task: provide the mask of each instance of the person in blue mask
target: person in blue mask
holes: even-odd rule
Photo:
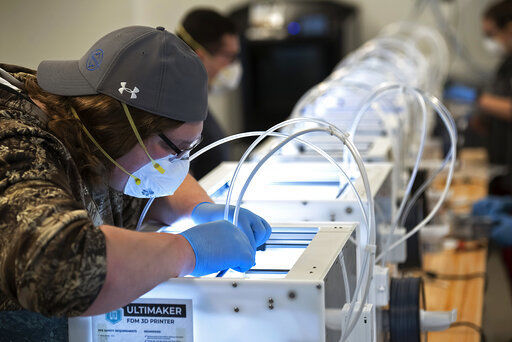
[[[266,220],[247,210],[242,210],[238,227],[222,219],[225,206],[214,204],[195,179],[188,174],[190,151],[200,143],[203,124],[207,114],[207,74],[199,58],[182,40],[160,27],[130,26],[109,33],[96,42],[81,59],[68,61],[43,61],[36,71],[12,65],[0,64],[0,334],[5,340],[16,340],[21,336],[24,341],[67,340],[67,317],[105,313],[128,304],[161,282],[170,278],[189,274],[199,276],[230,268],[243,272],[254,266],[256,249],[270,237],[271,229]],[[155,199],[146,219],[168,226],[181,217],[191,217],[198,224],[178,235],[133,231],[149,197]]]

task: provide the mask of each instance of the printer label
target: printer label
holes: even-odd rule
[[[110,341],[115,342],[119,341],[170,342],[193,342],[192,300],[174,299],[139,299],[124,307],[105,314],[92,317],[93,338],[93,342],[97,342]]]
[[[157,317],[175,317],[186,318],[186,305],[180,304],[151,304],[137,303],[133,303],[128,305],[123,308],[124,316],[132,316],[136,317],[140,316]]]

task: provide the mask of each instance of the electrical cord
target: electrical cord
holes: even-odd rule
[[[450,328],[461,327],[466,327],[470,328],[474,330],[480,334],[480,341],[482,342],[486,342],[486,338],[482,327],[477,325],[477,324],[467,321],[457,321],[459,322],[455,322],[450,325]]]
[[[424,271],[423,273],[425,276],[429,278],[442,280],[457,281],[459,280],[464,281],[476,279],[481,278],[486,278],[487,274],[486,272],[478,272],[463,274],[448,274],[440,273],[432,271]]]

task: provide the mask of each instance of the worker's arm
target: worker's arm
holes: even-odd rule
[[[166,225],[170,225],[181,217],[189,216],[196,205],[203,202],[213,202],[206,192],[195,179],[195,178],[188,174],[183,182],[173,195],[156,199],[153,203],[146,217],[146,220],[151,221],[156,221]]]
[[[478,100],[478,104],[481,109],[486,113],[495,117],[503,120],[512,121],[512,99],[509,97],[498,96],[487,93],[483,93]]]
[[[254,265],[256,248],[249,241],[256,239],[256,232],[245,232],[226,221],[219,220],[196,226],[185,231],[179,235],[174,235],[163,233],[141,233],[104,225],[99,227],[105,236],[106,252],[106,276],[102,288],[92,304],[82,315],[86,316],[95,315],[107,312],[128,304],[150,290],[161,282],[170,278],[191,273],[195,276],[199,276],[212,273],[224,269],[232,268],[241,272],[245,272]]]
[[[9,187],[4,193],[0,186],[0,211],[5,214],[0,230],[2,239],[10,243],[0,244],[0,292],[25,309],[48,316],[64,316],[91,315],[107,312],[127,304],[148,291],[162,281],[192,272],[196,263],[194,249],[183,236],[163,233],[143,233],[110,226],[95,227],[81,203],[74,200],[65,190],[54,183],[42,180],[21,181]],[[220,243],[212,238],[212,243]]]
[[[83,314],[85,316],[96,315],[114,310],[131,302],[150,290],[161,282],[170,278],[188,274],[193,271],[195,263],[195,255],[190,245],[183,236],[163,233],[146,233],[136,232],[111,226],[104,225],[99,227],[105,236],[106,246],[106,277],[103,285],[98,295],[92,304]]]
[[[0,291],[3,300],[8,306],[21,308],[51,317],[67,317],[107,312],[127,304],[165,279],[192,272],[197,275],[229,268],[249,269],[254,263],[254,249],[243,231],[224,221],[219,221],[196,226],[177,236],[160,233],[140,233],[109,226],[94,226],[83,202],[76,198],[80,188],[74,174],[75,169],[61,143],[51,135],[13,120],[3,120],[1,123],[4,135],[0,136],[0,211],[2,215],[0,223]]]

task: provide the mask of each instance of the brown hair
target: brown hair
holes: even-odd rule
[[[115,99],[102,94],[85,96],[61,96],[49,93],[43,90],[38,84],[35,76],[28,76],[25,82],[25,88],[30,97],[44,104],[49,117],[48,128],[53,133],[61,140],[69,151],[77,166],[82,177],[88,184],[95,186],[106,184],[108,171],[114,166],[98,149],[84,132],[79,121],[73,117],[70,108],[74,108],[80,117],[81,121],[100,145],[114,160],[125,154],[137,144],[137,139],[127,119],[121,104]],[[133,119],[142,139],[169,129],[179,127],[183,122],[155,115],[133,107],[128,106]]]
[[[199,8],[187,13],[182,22],[182,26],[193,39],[200,44],[212,54],[218,53],[222,46],[222,39],[225,34],[237,35],[238,33],[234,22],[229,18],[220,14],[215,10],[208,8]],[[194,50],[197,48],[189,45],[191,44],[178,33],[178,36],[183,40]]]
[[[504,0],[493,4],[486,9],[483,16],[486,19],[493,21],[499,29],[503,29],[508,23],[512,21],[512,0]]]

